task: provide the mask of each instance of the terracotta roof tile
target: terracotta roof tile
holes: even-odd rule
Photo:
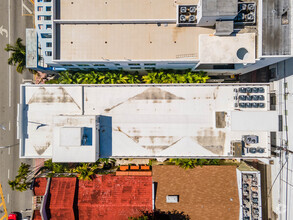
[[[45,194],[47,183],[47,178],[46,178],[40,177],[42,178],[35,178],[34,183],[34,195],[37,196],[43,196]]]
[[[86,220],[90,219],[109,220],[118,220],[123,219],[127,220],[130,217],[141,215],[141,211],[152,211],[152,177],[148,176],[125,176],[103,175],[101,176],[96,176],[93,181],[86,181],[78,180],[75,178],[52,178],[50,187],[49,206],[47,210],[49,219],[73,219]],[[75,194],[76,188],[78,185],[78,194]]]
[[[93,181],[79,181],[78,202],[79,220],[88,219],[93,216],[97,216],[94,219],[109,220],[129,219],[127,217],[140,215],[140,211],[148,210],[147,211],[152,210],[152,178],[143,176],[122,176],[105,175],[101,176],[97,176]]]
[[[49,213],[50,219],[74,219],[74,212],[73,208],[74,204],[75,191],[77,179],[75,178],[60,177],[56,177],[51,179],[50,191],[49,208]]]
[[[42,220],[41,215],[39,210],[34,210],[33,215],[33,220]]]

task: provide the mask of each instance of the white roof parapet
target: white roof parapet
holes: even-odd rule
[[[260,158],[270,157],[270,129],[258,129],[241,122],[238,117],[247,117],[251,114],[267,113],[269,109],[269,84],[189,84],[167,85],[145,85],[22,85],[23,90],[22,97],[24,107],[22,114],[27,116],[22,119],[23,128],[23,139],[21,149],[24,149],[23,157],[28,158],[34,157],[51,158],[56,161],[73,162],[84,161],[93,161],[100,157],[180,157],[233,158],[237,157]],[[75,152],[86,147],[76,143],[83,138],[84,128],[92,128],[93,143],[96,135],[96,149],[92,151],[84,150],[84,154]],[[76,138],[75,143],[62,139],[69,131],[69,137],[75,133],[72,141]],[[256,137],[257,143],[247,143],[247,137]],[[94,118],[96,118],[96,129],[94,123]],[[258,100],[259,96],[263,100]],[[242,101],[244,95],[245,101]]]

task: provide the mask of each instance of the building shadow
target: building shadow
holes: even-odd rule
[[[100,158],[107,158],[112,156],[112,117],[108,116],[105,116],[101,115],[99,120],[100,124],[100,133],[99,131],[100,140],[99,144],[100,146]]]

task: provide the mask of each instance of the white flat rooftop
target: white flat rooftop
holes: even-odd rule
[[[241,123],[236,126],[233,118],[238,117],[258,116],[260,112],[267,113],[269,106],[269,84],[232,84],[185,84],[183,85],[22,85],[19,120],[20,148],[20,156],[25,157],[44,157],[51,158],[54,146],[53,141],[53,133],[58,115],[77,115],[84,117],[95,115],[99,115],[100,157],[191,157],[228,158],[233,157],[232,143],[241,142],[244,135],[258,135],[258,143],[247,146],[243,154],[237,157],[270,157],[270,131],[262,128],[255,129],[248,125],[237,119]],[[240,87],[261,87],[265,90],[257,95],[264,95],[264,101],[252,101],[256,103],[263,103],[262,108],[240,108],[234,105],[239,103],[239,99],[235,100],[235,96],[242,95],[234,90]],[[261,153],[252,153],[248,151],[249,147],[260,147],[265,150]],[[273,114],[263,114],[270,120],[278,119]],[[79,126],[84,127],[85,123]]]
[[[255,63],[255,33],[244,33],[242,34],[238,34],[235,36],[225,36],[203,35],[199,35],[199,58],[201,62],[206,64],[213,63],[223,63],[227,64],[232,63]]]

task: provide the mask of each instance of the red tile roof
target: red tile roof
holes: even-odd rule
[[[47,183],[47,178],[46,178],[40,177],[42,178],[35,178],[34,183],[34,195],[37,196],[43,196],[45,194]]]
[[[34,210],[33,215],[33,220],[42,220],[40,212],[40,210]]]
[[[74,201],[75,191],[77,179],[75,178],[61,177],[51,178],[50,190],[49,209],[49,215],[50,219],[74,219],[74,209],[73,211]]]
[[[78,200],[78,210],[80,220],[93,218],[103,220],[111,220],[128,219],[128,217],[141,215],[141,211],[147,210],[152,211],[152,177],[138,176],[122,176],[104,175],[102,176],[98,176],[92,181],[79,181]]]
[[[125,176],[103,175],[101,176],[96,176],[93,181],[88,181],[78,180],[75,178],[68,178],[60,177],[51,179],[50,190],[50,195],[48,198],[48,206],[47,211],[48,215],[48,219],[73,219],[86,220],[90,219],[109,220],[122,220],[126,220],[130,217],[134,217],[140,215],[142,211],[152,211],[152,176]],[[77,186],[78,194],[74,194]]]

